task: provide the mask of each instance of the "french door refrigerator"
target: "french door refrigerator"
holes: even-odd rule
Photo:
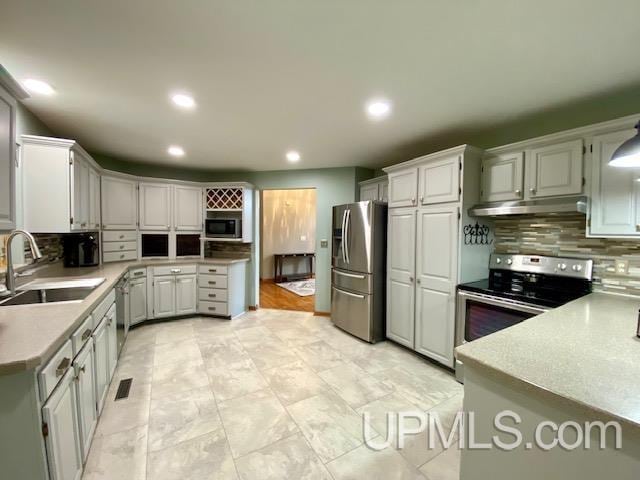
[[[332,226],[332,264],[331,319],[336,326],[370,343],[374,343],[385,338],[386,282],[386,252],[387,204],[375,201],[364,201],[333,207]]]

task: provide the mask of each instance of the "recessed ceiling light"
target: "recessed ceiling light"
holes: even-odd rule
[[[368,115],[371,119],[378,120],[388,117],[391,112],[391,104],[388,100],[382,99],[376,99],[368,102],[366,106],[366,111]]]
[[[26,79],[23,83],[24,86],[29,92],[37,94],[45,95],[49,96],[55,93],[55,90],[47,83],[43,81],[34,79]]]
[[[167,150],[168,153],[173,156],[180,157],[184,156],[185,152],[183,148],[179,146],[171,145]]]
[[[298,151],[288,151],[286,154],[286,159],[290,162],[294,163],[299,161],[301,157]]]
[[[181,108],[188,109],[193,109],[196,105],[193,97],[187,94],[183,93],[175,93],[177,94],[172,94],[171,99],[173,103],[177,106]]]

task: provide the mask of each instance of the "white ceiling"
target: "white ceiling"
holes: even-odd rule
[[[58,92],[54,97],[32,97],[25,104],[58,134],[77,139],[86,149],[139,161],[193,167],[262,170],[290,168],[283,155],[290,149],[299,149],[303,158],[295,167],[374,166],[400,160],[397,152],[407,153],[406,146],[463,128],[502,124],[520,115],[640,82],[640,64],[638,60],[640,4],[639,0],[484,0],[198,0],[63,0],[59,1],[3,0],[0,17],[0,62],[19,80],[32,77],[49,81]],[[369,122],[363,111],[366,99],[381,95],[393,100],[393,115],[384,122]],[[193,92],[199,107],[193,112],[178,111],[168,102],[168,94],[177,88]],[[183,145],[188,155],[178,160],[165,154],[168,144]]]

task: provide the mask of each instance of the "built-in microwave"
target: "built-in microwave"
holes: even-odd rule
[[[208,218],[205,222],[205,236],[208,238],[224,238],[233,239],[242,237],[241,222],[241,218],[229,217]]]

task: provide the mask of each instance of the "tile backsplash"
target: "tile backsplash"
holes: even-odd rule
[[[62,258],[63,253],[62,238],[62,234],[34,234],[34,237],[38,246],[45,257],[51,262]],[[0,235],[0,268],[3,269],[6,265],[6,242],[8,235]],[[32,261],[31,253],[27,242],[24,240],[24,247],[26,264]],[[13,242],[18,241],[16,238]]]
[[[207,241],[204,246],[204,257],[210,257],[217,253],[244,255],[250,255],[252,245],[251,243],[231,242],[215,242]]]
[[[560,214],[556,215],[532,215],[494,218],[495,249],[496,253],[532,254],[581,258],[590,258],[594,260],[594,291],[602,291],[640,296],[640,240],[629,240],[594,238],[585,238],[585,216],[578,214]],[[616,274],[615,264],[616,260],[626,260],[629,264],[629,273],[625,275]]]

